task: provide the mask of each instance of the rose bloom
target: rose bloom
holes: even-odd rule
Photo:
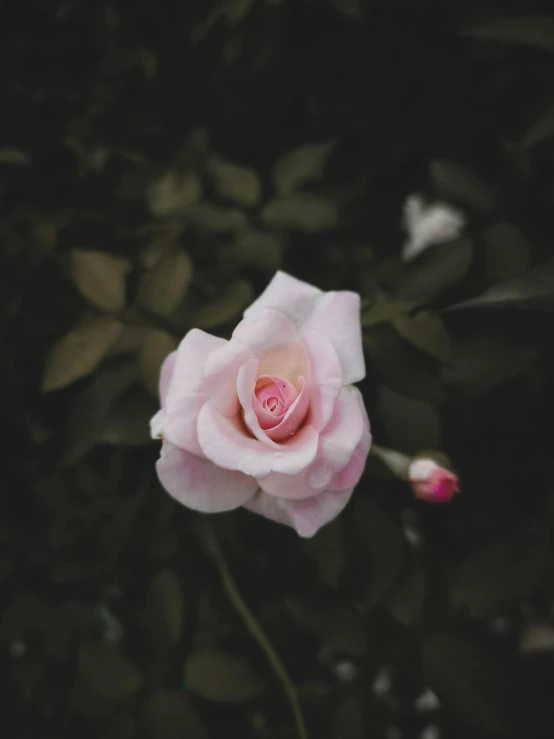
[[[359,296],[352,292],[325,292],[278,271],[262,295],[249,307],[228,341],[193,328],[163,364],[160,381],[161,409],[151,421],[152,435],[163,440],[157,472],[163,487],[182,504],[202,512],[224,512],[242,506],[269,519],[292,526],[302,537],[310,537],[343,510],[362,474],[371,442],[369,423],[360,391],[351,384],[365,377],[359,310]]]
[[[419,458],[411,463],[408,470],[408,478],[410,482],[414,493],[417,498],[423,501],[433,503],[444,503],[450,501],[459,490],[459,480],[456,474],[447,469],[440,466],[433,459]]]

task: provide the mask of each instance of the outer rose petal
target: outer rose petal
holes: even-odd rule
[[[361,464],[360,477],[364,467],[369,447],[362,443],[367,422],[367,418],[360,393],[356,387],[342,388],[333,418],[326,429],[320,436],[317,456],[310,466],[296,475],[285,475],[273,473],[259,480],[260,487],[270,495],[292,500],[302,500],[320,494],[324,490],[342,490],[346,487],[354,487],[358,480],[347,486],[338,475],[346,466],[359,469]],[[341,482],[340,487],[335,484],[336,478]],[[365,452],[365,456],[361,459],[360,455]],[[351,474],[346,479],[353,478]]]
[[[249,318],[264,308],[273,308],[279,310],[298,326],[302,324],[312,311],[317,300],[323,293],[317,288],[293,277],[281,271],[278,271],[262,294],[244,311],[244,316]]]
[[[265,355],[280,347],[287,347],[286,355],[291,353],[289,347],[295,347],[299,340],[297,329],[284,313],[278,310],[270,309],[264,309],[246,317],[238,324],[233,333],[231,341],[247,345],[251,351],[253,355],[261,359]],[[283,373],[273,370],[271,374],[281,375]],[[267,374],[265,371],[260,374]]]
[[[163,445],[161,455],[156,465],[158,477],[165,488],[175,499],[184,505],[195,510],[207,513],[213,513],[233,510],[243,505],[254,496],[257,488],[257,482],[244,474],[221,469],[208,461],[165,442]]]
[[[198,455],[202,456],[197,437],[196,422],[199,411],[207,399],[204,381],[204,366],[211,353],[228,342],[197,329],[192,329],[185,337],[177,349],[173,372],[166,395],[164,430],[164,437],[174,445]]]
[[[226,469],[238,471],[261,479],[273,471],[295,474],[309,465],[317,454],[318,434],[311,425],[306,424],[284,445],[277,445],[276,451],[246,434],[240,415],[230,418],[220,415],[212,404],[208,402],[201,409],[198,419],[198,438],[204,455],[218,466]]]
[[[169,386],[174,373],[177,359],[177,351],[174,351],[167,356],[162,365],[160,373],[159,392],[162,407],[165,407]]]
[[[343,375],[340,363],[331,340],[323,334],[310,331],[302,333],[302,340],[307,354],[310,367],[310,403],[312,423],[317,430],[321,431],[327,424],[331,418],[340,391],[343,384]]]
[[[296,501],[286,501],[261,491],[243,506],[250,511],[261,515],[276,522],[292,526],[300,536],[308,538],[313,536],[321,527],[332,520],[341,512],[348,502],[353,491],[347,490],[339,492],[323,492],[306,500]]]
[[[332,342],[341,364],[343,375],[343,384],[348,385],[362,380],[365,376],[365,365],[362,347],[362,339],[360,317],[360,298],[358,294],[347,291],[325,293],[317,302],[313,311],[303,324],[302,332],[311,330],[325,334]]]

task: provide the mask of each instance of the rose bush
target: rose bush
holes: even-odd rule
[[[359,312],[359,295],[346,291],[328,293],[279,271],[261,296],[247,310],[228,342],[194,328],[187,334],[176,351],[165,359],[160,380],[161,409],[152,420],[152,436],[163,440],[157,472],[163,487],[182,504],[201,512],[223,512],[243,506],[272,520],[293,526],[300,536],[310,537],[342,511],[362,475],[371,442],[369,423],[360,391],[352,385],[365,376]]]

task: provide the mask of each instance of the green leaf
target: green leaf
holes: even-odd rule
[[[392,321],[392,325],[399,334],[420,351],[440,361],[444,361],[450,356],[450,343],[448,335],[440,318],[432,313],[423,311],[413,315],[402,315],[395,317]]]
[[[347,541],[355,553],[355,562],[352,567],[353,577],[359,589],[359,597],[366,608],[372,608],[380,602],[401,572],[404,564],[404,544],[402,531],[381,507],[359,494],[348,507],[347,532]]]
[[[244,213],[238,210],[229,208],[222,208],[205,202],[201,202],[190,208],[187,212],[187,221],[201,233],[206,235],[215,234],[232,233],[248,227],[248,218]]]
[[[252,169],[240,166],[214,158],[209,166],[209,170],[214,180],[214,190],[221,197],[244,207],[252,207],[258,205],[261,199],[261,180],[258,174]]]
[[[193,269],[191,260],[186,253],[178,248],[162,258],[152,270],[144,274],[139,289],[139,302],[147,309],[158,315],[169,315],[177,309],[186,294],[192,278]]]
[[[421,611],[427,591],[427,580],[425,572],[419,563],[415,561],[413,561],[402,576],[401,580],[398,585],[387,604],[387,610],[394,618],[405,626],[410,627],[418,617]]]
[[[134,387],[127,391],[117,400],[112,409],[105,427],[100,438],[103,442],[111,444],[131,447],[145,445],[151,443],[150,429],[149,422],[159,408],[158,404],[149,393],[139,387]]]
[[[361,5],[361,0],[327,0],[333,8],[348,18],[354,20],[360,20],[362,16]]]
[[[225,14],[229,23],[234,26],[241,22],[248,14],[253,4],[254,0],[222,0]]]
[[[181,639],[184,627],[184,599],[180,581],[175,572],[169,569],[165,569],[160,572],[151,580],[148,591],[147,604],[151,628],[162,633],[162,637],[167,636],[168,644],[177,644]],[[166,641],[163,637],[161,641]]]
[[[109,350],[120,339],[123,329],[123,323],[108,317],[86,317],[57,343],[50,351],[46,357],[42,389],[46,393],[61,389],[90,374],[95,370]]]
[[[231,284],[226,292],[223,296],[203,307],[192,319],[192,324],[197,327],[204,330],[210,330],[231,322],[238,318],[244,310],[254,299],[254,295],[251,284],[246,280],[238,280]]]
[[[342,524],[338,518],[320,529],[318,533],[310,539],[302,540],[301,545],[309,558],[313,561],[322,580],[328,585],[335,589],[339,587],[341,573],[345,564],[345,556],[342,539]]]
[[[482,182],[477,176],[461,165],[447,160],[433,160],[429,166],[429,173],[432,185],[438,197],[458,202],[467,206],[486,211],[493,209],[495,202],[495,198],[493,190]]]
[[[377,392],[377,409],[391,443],[394,448],[408,455],[414,454],[424,449],[440,448],[442,437],[441,419],[434,405],[428,402],[407,397],[396,392],[385,385],[381,385]]]
[[[318,233],[330,230],[336,227],[339,221],[339,213],[337,205],[325,196],[302,192],[297,192],[274,199],[265,206],[261,214],[262,221],[267,225],[276,228],[298,230],[307,233]]]
[[[151,329],[144,336],[138,357],[139,373],[143,383],[146,388],[153,396],[157,398],[159,394],[159,383],[161,367],[167,356],[177,348],[177,341],[171,335],[164,331],[156,329]]]
[[[413,302],[401,301],[383,300],[375,304],[367,311],[362,314],[361,321],[363,327],[369,327],[378,325],[384,323],[389,323],[398,317],[402,317],[409,313],[414,307]]]
[[[97,696],[114,700],[121,700],[128,697],[137,691],[142,682],[142,677],[139,671],[125,656],[119,649],[98,643],[80,647],[77,656],[77,665],[79,675],[84,684],[91,692]]]
[[[522,310],[542,310],[550,312],[554,310],[554,257],[541,265],[530,270],[521,277],[494,285],[481,295],[449,307],[447,311],[456,311],[471,308],[514,308]]]
[[[131,267],[128,260],[95,251],[73,250],[70,256],[70,272],[76,285],[84,296],[92,303],[103,310],[110,312],[121,310],[125,304],[125,281]]]
[[[429,686],[439,697],[446,707],[455,713],[461,721],[488,736],[497,737],[511,736],[514,721],[517,717],[518,703],[512,676],[506,666],[465,638],[454,635],[436,635],[425,638],[420,646],[424,671],[427,677]]]
[[[150,739],[209,739],[206,728],[186,697],[183,693],[176,690],[157,690],[149,699],[144,718],[146,737]]]
[[[28,153],[20,149],[14,147],[6,148],[0,148],[0,165],[5,164],[9,164],[19,166],[29,166],[31,163],[31,158]]]
[[[230,258],[247,267],[254,267],[272,275],[281,267],[284,242],[282,235],[247,228],[238,232],[234,242],[234,250]]]
[[[187,687],[204,698],[215,702],[232,703],[250,700],[260,694],[264,688],[263,682],[248,663],[240,658],[216,649],[205,649],[194,652],[187,658],[184,676]]]
[[[463,32],[463,35],[485,41],[492,41],[509,45],[524,46],[531,46],[550,51],[554,51],[554,19],[550,17],[532,16],[523,16],[502,19],[483,24]]]
[[[392,295],[396,301],[408,301],[419,305],[430,302],[435,299],[452,285],[462,280],[469,270],[473,257],[473,245],[471,241],[463,239],[446,244],[442,244],[426,251],[424,256],[411,265],[398,277],[393,288]]]
[[[30,631],[35,630],[39,623],[42,612],[45,610],[42,602],[38,594],[31,591],[20,591],[4,606],[0,615],[0,638],[7,643],[22,638]]]
[[[364,728],[363,719],[359,707],[353,698],[345,698],[338,706],[332,718],[331,727],[330,739],[366,739],[367,735]]]
[[[176,170],[168,170],[151,184],[147,190],[147,199],[151,213],[156,217],[161,217],[184,214],[191,206],[200,201],[202,194],[202,185],[197,175],[193,172],[180,172]]]
[[[494,281],[503,281],[515,278],[526,272],[529,266],[530,255],[527,241],[523,233],[515,226],[506,222],[499,222],[486,230],[482,235],[487,263],[487,272]]]
[[[481,618],[498,615],[505,607],[510,606],[533,593],[540,581],[547,563],[549,548],[549,539],[548,526],[539,520],[523,524],[518,530],[508,532],[488,541],[471,553],[458,569],[453,580],[451,592],[451,599],[454,606],[467,608],[472,618]]]
[[[548,139],[554,137],[554,105],[549,105],[543,113],[534,121],[521,139],[520,146],[521,150],[528,150]]]
[[[287,153],[276,165],[273,172],[273,180],[275,191],[278,196],[287,195],[297,190],[305,184],[321,177],[334,146],[334,142],[325,142],[316,144],[305,144]]]

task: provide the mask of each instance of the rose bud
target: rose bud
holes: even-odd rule
[[[359,295],[350,291],[326,292],[279,271],[262,294],[247,310],[228,341],[193,328],[183,339],[177,351],[167,357],[161,371],[160,386],[161,409],[151,421],[152,436],[162,439],[161,455],[157,465],[158,476],[165,489],[182,504],[197,511],[217,513],[243,507],[269,519],[293,527],[301,537],[310,537],[343,510],[363,472],[371,442],[369,422],[361,393],[353,384],[365,378],[361,331]]]
[[[422,501],[433,503],[442,503],[450,501],[459,490],[459,481],[457,475],[431,458],[419,457],[412,461],[408,469],[408,478],[415,496]]]

